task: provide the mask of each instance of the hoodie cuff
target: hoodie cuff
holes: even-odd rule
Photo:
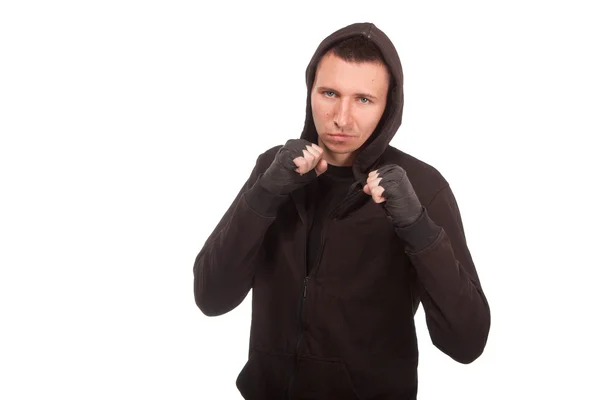
[[[409,253],[416,253],[426,248],[435,242],[441,232],[442,228],[436,224],[429,216],[425,207],[424,206],[420,217],[412,224],[402,228],[396,227],[395,230],[398,236],[407,243]]]
[[[279,195],[271,193],[260,184],[260,176],[251,189],[247,191],[244,195],[249,206],[253,211],[262,216],[271,218],[276,217],[279,207],[290,197],[287,195]]]

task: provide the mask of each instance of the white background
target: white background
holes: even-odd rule
[[[393,39],[404,65],[406,102],[403,122],[392,144],[436,167],[448,179],[459,202],[471,251],[491,306],[492,326],[485,353],[471,365],[457,364],[430,344],[421,307],[416,315],[421,355],[419,399],[598,399],[598,257],[598,149],[600,96],[599,24],[593,1],[437,1],[396,1],[393,10],[383,2],[303,1],[301,5],[184,1],[2,1],[0,13],[0,399],[241,399],[234,382],[246,359],[250,319],[249,298],[231,313],[215,318],[205,317],[194,304],[192,267],[195,256],[248,175],[259,153],[301,133],[306,100],[305,67],[321,39],[350,22],[373,22]]]

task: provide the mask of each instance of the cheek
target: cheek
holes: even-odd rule
[[[318,119],[322,121],[326,121],[330,119],[332,114],[331,111],[327,105],[317,100],[313,100],[312,103],[312,111],[314,118]]]
[[[375,112],[372,112],[364,116],[366,117],[362,120],[365,122],[365,130],[372,131],[376,128],[378,124],[383,113],[383,110],[372,110]]]

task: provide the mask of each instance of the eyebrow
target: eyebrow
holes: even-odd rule
[[[377,100],[379,99],[375,96],[371,94],[367,93],[356,93],[355,95],[359,97],[371,98],[372,99]],[[335,89],[323,86],[321,86],[316,89],[319,91],[331,91],[336,93],[337,95],[338,91],[335,90]]]

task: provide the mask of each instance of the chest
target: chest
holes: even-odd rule
[[[396,234],[381,205],[369,199],[362,199],[340,215],[336,213],[335,206],[327,215],[315,214],[313,218],[322,218],[311,233],[312,226],[310,213],[303,215],[297,204],[291,202],[281,209],[268,244],[279,268],[289,268],[294,276],[303,276],[307,274],[332,289],[346,292],[353,291],[359,294],[374,288],[385,286],[395,282],[406,282],[409,277],[410,262],[404,251],[405,244]]]

